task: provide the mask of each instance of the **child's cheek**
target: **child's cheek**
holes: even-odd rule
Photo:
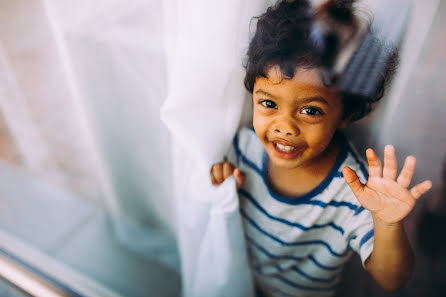
[[[254,112],[253,119],[253,126],[256,133],[260,140],[264,140],[266,137],[267,129],[267,125],[268,127],[267,120],[263,117],[255,114]]]

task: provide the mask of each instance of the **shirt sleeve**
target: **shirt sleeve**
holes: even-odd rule
[[[374,235],[373,222],[371,213],[367,210],[361,207],[361,211],[358,213],[352,216],[348,223],[349,229],[350,246],[355,252],[359,254],[363,266],[365,269],[365,262],[372,252],[374,244]]]
[[[374,234],[372,214],[360,205],[359,207],[348,220],[347,225],[347,238],[349,238],[349,243],[352,249],[360,256],[363,267],[365,268],[365,262],[373,251],[374,241]],[[366,162],[360,158],[353,146],[349,144],[350,151],[348,164],[345,164],[354,170],[358,175],[362,183],[366,183],[368,179],[368,175]],[[353,204],[360,204],[349,188],[348,192],[348,196],[347,200],[351,202],[356,202]],[[344,187],[349,187],[346,183]]]

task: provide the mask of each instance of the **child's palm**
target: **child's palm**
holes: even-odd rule
[[[411,156],[407,157],[406,161],[400,175],[396,179],[397,171],[397,164],[395,152],[392,146],[386,146],[384,153],[384,169],[382,169],[381,162],[372,149],[367,149],[367,157],[369,165],[369,178],[365,186],[360,182],[355,172],[348,167],[343,169],[344,178],[363,207],[367,209],[384,222],[389,223],[395,223],[400,221],[410,213],[419,197],[430,189],[432,185],[430,181],[425,181],[408,190],[415,169],[416,159]]]
[[[385,179],[381,177],[370,177],[362,192],[357,194],[357,198],[362,205],[376,215],[382,220],[389,223],[392,223],[400,221],[410,213],[414,206],[416,201],[407,189],[401,187],[397,182]],[[399,193],[396,195],[392,193]]]

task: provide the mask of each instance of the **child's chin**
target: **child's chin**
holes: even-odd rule
[[[299,167],[299,166],[301,163],[301,162],[298,158],[292,159],[286,159],[280,158],[276,156],[272,157],[270,155],[270,161],[275,167],[279,167],[285,169],[291,169]]]

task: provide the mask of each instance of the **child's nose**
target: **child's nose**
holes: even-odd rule
[[[276,135],[283,136],[297,136],[299,133],[299,129],[290,123],[288,122],[282,121],[284,122],[278,123],[276,124],[274,128],[274,132]]]

